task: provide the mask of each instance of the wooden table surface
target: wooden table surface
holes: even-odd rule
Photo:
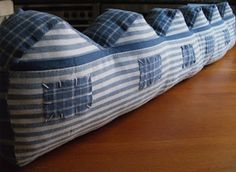
[[[179,84],[167,92],[138,109],[121,117],[108,125],[96,131],[76,139],[38,159],[25,167],[21,168],[13,167],[4,161],[0,159],[0,172],[12,172],[16,171],[25,172],[68,172],[66,171],[91,172],[151,172],[236,172],[236,46],[220,61],[203,69],[198,75]]]

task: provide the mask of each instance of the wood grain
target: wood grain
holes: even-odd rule
[[[223,59],[216,63],[207,67],[196,76],[181,83],[162,95],[156,98],[140,108],[123,116],[104,127],[96,131],[81,137],[47,154],[25,167],[21,168],[17,168],[10,165],[4,161],[0,159],[0,172],[12,172],[16,171],[25,172],[58,172],[63,171],[94,172],[111,172],[144,172],[148,171],[153,172],[236,172],[236,46]]]

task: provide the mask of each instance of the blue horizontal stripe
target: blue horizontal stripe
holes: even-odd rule
[[[227,16],[222,19],[224,20],[229,20],[235,18],[235,15],[232,14],[232,15]]]
[[[213,27],[218,26],[224,24],[224,20],[220,20],[214,23],[209,24],[213,26]]]
[[[199,28],[194,28],[192,29],[196,34],[196,32],[200,32],[208,30],[213,27],[209,24],[209,25],[204,26]]]

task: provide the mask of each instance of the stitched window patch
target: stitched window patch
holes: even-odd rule
[[[137,61],[139,62],[140,78],[139,89],[141,90],[150,86],[157,82],[161,77],[161,57],[160,55],[157,55],[149,57],[145,58],[142,58]]]
[[[213,37],[214,36],[206,36],[205,39],[206,46],[205,53],[206,55],[210,55],[213,54],[215,46],[215,41]]]
[[[89,76],[85,76],[83,77],[78,78],[71,80],[67,80],[51,83],[44,83],[42,84],[43,90],[43,98],[44,100],[43,105],[46,122],[52,119],[64,118],[67,118],[78,114],[82,114],[89,110],[92,104],[92,90],[91,77]]]
[[[225,42],[225,45],[228,45],[229,44],[231,39],[230,38],[230,34],[228,30],[229,29],[224,29],[226,30],[223,30]]]
[[[182,49],[183,63],[182,68],[185,69],[183,68],[187,68],[193,65],[196,61],[195,57],[195,53],[192,45],[190,44],[186,45],[185,45],[180,48]]]

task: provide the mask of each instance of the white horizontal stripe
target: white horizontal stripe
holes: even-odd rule
[[[123,37],[119,39],[118,40],[116,43],[117,44],[123,43],[128,41],[132,41],[140,39],[150,38],[150,37],[154,39],[158,37],[156,33],[153,31],[152,32],[136,35],[132,35],[124,37]]]
[[[77,36],[78,32],[77,34],[73,29],[69,28],[65,29],[59,29],[51,30],[45,34],[46,36],[57,35],[67,35],[76,34]]]
[[[168,33],[168,34],[172,32],[182,33],[185,32],[189,31],[188,27],[186,26],[188,25],[173,25],[169,28]]]
[[[138,24],[146,22],[144,18],[143,17],[138,19],[137,19],[132,23],[134,24]]]
[[[36,53],[25,54],[24,57],[24,61],[27,60],[34,60],[45,59],[60,58],[64,58],[73,56],[78,55],[80,55],[97,50],[97,47],[91,44],[91,45],[84,47],[73,50],[58,51],[52,52]]]
[[[75,44],[84,43],[88,41],[83,38],[76,36],[75,38],[71,39],[67,39],[51,40],[42,40],[36,43],[33,47],[39,47],[54,46],[60,46],[71,45]]]
[[[186,32],[188,30],[187,27],[182,27],[184,28],[181,28],[177,30],[171,30],[170,28],[170,33],[168,30],[167,36],[169,36],[181,33]],[[186,29],[187,29],[187,30],[186,31]]]
[[[141,26],[143,25],[139,26],[132,26],[126,31],[129,32],[140,31],[144,31],[144,33],[147,29],[148,30],[152,29],[153,30],[148,24],[144,24],[146,25]]]
[[[193,27],[194,28],[196,29],[202,27],[209,25],[210,24],[204,21],[200,22],[196,22]]]

